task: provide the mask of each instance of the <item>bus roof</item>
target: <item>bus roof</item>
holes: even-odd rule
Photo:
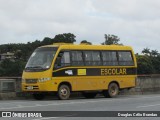
[[[118,45],[90,45],[82,44],[78,45],[72,44],[52,44],[54,45],[50,45],[40,46],[43,47],[59,47],[60,49],[64,49],[79,50],[132,50],[132,47],[128,46]]]

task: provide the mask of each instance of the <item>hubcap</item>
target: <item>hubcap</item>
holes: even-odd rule
[[[66,96],[67,94],[68,93],[66,88],[62,88],[61,90],[61,94],[62,96]]]
[[[110,92],[112,95],[115,95],[117,91],[115,86],[112,86]]]

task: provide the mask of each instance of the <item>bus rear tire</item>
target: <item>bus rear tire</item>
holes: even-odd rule
[[[35,93],[34,95],[33,93],[33,98],[37,100],[43,100],[45,97],[45,95],[41,93]]]
[[[117,96],[119,92],[119,85],[118,87],[117,83],[110,83],[108,89],[108,90],[103,91],[103,95],[108,98],[113,98],[117,97]]]
[[[60,86],[58,90],[58,98],[61,100],[65,100],[69,99],[70,95],[70,87],[67,85],[64,84]]]
[[[82,93],[85,98],[95,98],[97,94],[98,93],[88,93],[84,92]]]

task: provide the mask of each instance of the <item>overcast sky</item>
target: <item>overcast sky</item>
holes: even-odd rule
[[[133,47],[135,51],[140,53],[142,49],[147,47],[156,50],[160,51],[160,0],[0,0],[0,44],[13,43],[23,43],[32,42],[36,40],[36,39],[41,40],[45,37],[49,37],[53,38],[56,34],[69,33],[69,32],[75,34],[77,42],[78,43],[82,40],[87,40],[95,44],[99,44],[104,42],[104,34],[113,34],[118,36],[121,40],[120,42],[125,45],[129,45]]]

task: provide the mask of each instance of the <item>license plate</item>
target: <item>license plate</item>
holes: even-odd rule
[[[27,89],[29,90],[33,90],[33,86],[28,86]]]

